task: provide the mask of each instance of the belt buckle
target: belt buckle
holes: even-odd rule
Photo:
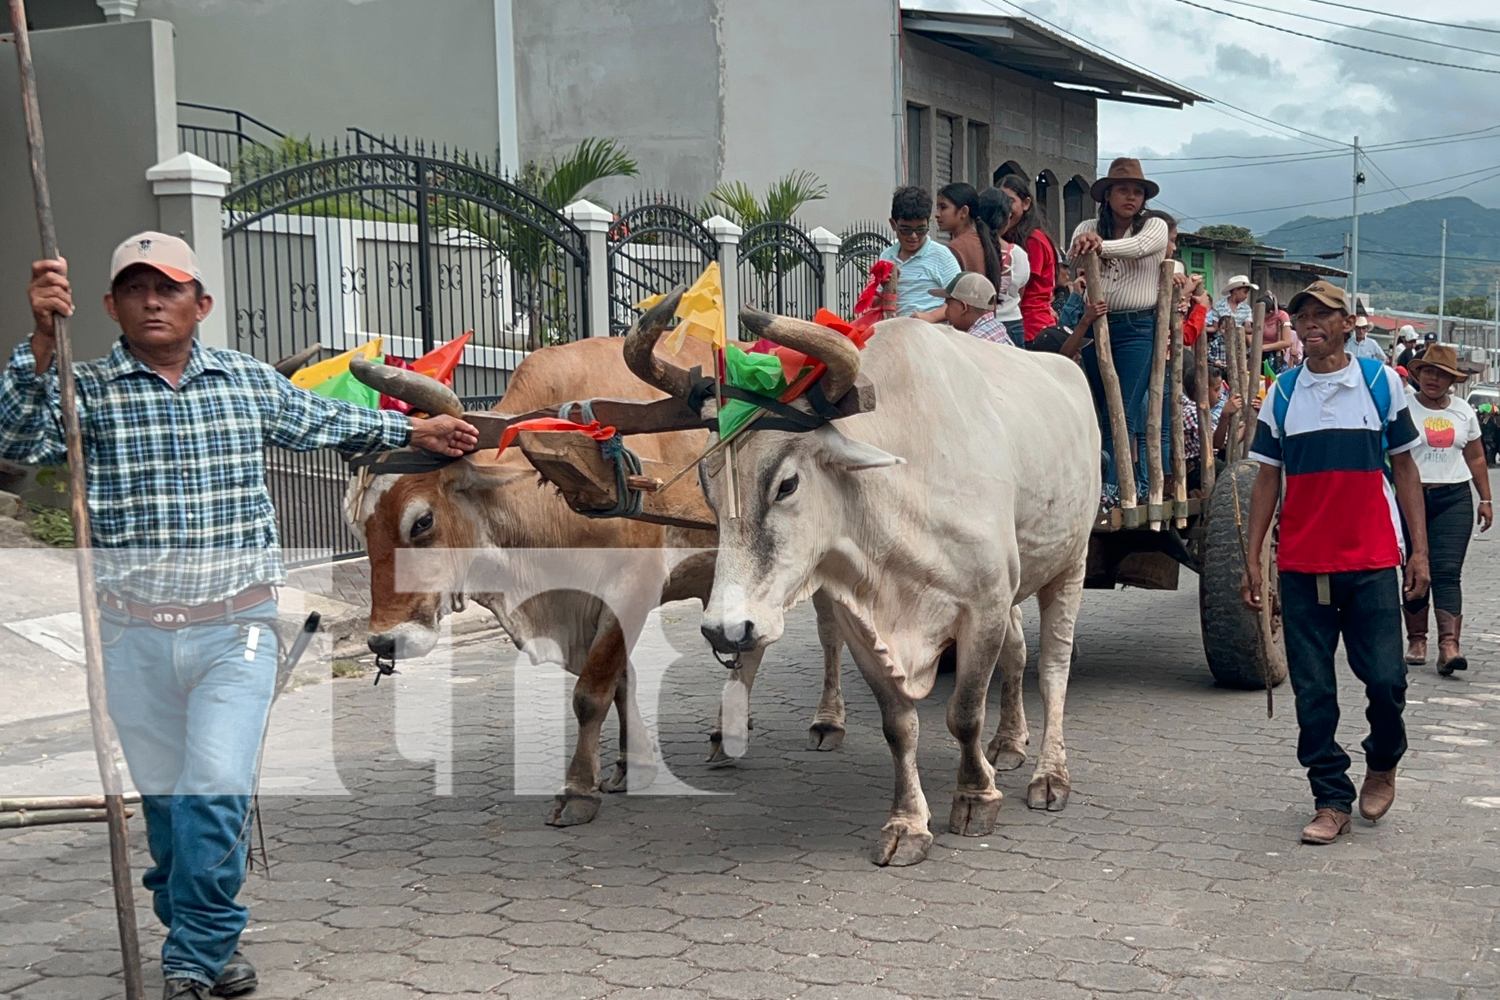
[[[164,630],[178,630],[190,624],[189,613],[190,607],[182,605],[161,605],[152,608],[147,620],[150,625]]]

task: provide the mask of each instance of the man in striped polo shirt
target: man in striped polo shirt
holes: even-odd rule
[[[1359,795],[1361,815],[1372,822],[1384,815],[1394,801],[1396,767],[1407,747],[1403,719],[1407,673],[1402,653],[1400,564],[1404,553],[1398,503],[1411,532],[1404,591],[1408,600],[1425,593],[1429,579],[1422,486],[1411,452],[1419,440],[1398,376],[1390,367],[1356,358],[1345,350],[1355,322],[1344,289],[1319,280],[1293,297],[1287,307],[1304,346],[1305,364],[1282,374],[1261,412],[1250,456],[1262,464],[1252,492],[1247,568],[1242,590],[1247,605],[1259,611],[1263,585],[1258,557],[1281,497],[1278,560],[1286,648],[1299,725],[1298,757],[1308,772],[1317,814],[1301,835],[1304,843],[1327,844],[1349,830],[1355,791],[1347,773],[1351,760],[1335,739],[1339,713],[1334,657],[1341,634],[1352,671],[1365,685],[1371,731],[1363,744],[1368,769]]]

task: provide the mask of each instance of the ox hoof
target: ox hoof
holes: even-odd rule
[[[845,735],[845,728],[842,724],[834,722],[815,722],[809,729],[808,750],[829,751],[837,749],[841,744]]]
[[[1040,775],[1033,779],[1028,787],[1027,804],[1033,810],[1061,811],[1066,807],[1071,788],[1066,772],[1062,774]]]
[[[561,827],[584,824],[592,821],[597,815],[601,802],[601,796],[596,793],[587,795],[564,791],[555,797],[553,810],[547,822],[548,825]]]
[[[954,793],[949,825],[950,832],[968,837],[986,836],[993,832],[1004,795],[998,790],[986,791],[960,791]]]
[[[1017,769],[1025,763],[1026,759],[1025,749],[1018,749],[1012,745],[1003,744],[998,741],[993,741],[987,749],[986,757],[997,771],[1009,771]]]
[[[617,761],[612,771],[600,783],[599,787],[602,792],[609,793],[623,792],[633,788],[639,790],[650,786],[654,781],[656,774],[655,764],[638,760],[634,762],[623,758]]]
[[[926,857],[934,839],[925,825],[917,825],[909,821],[892,820],[883,827],[872,859],[875,864],[881,866],[907,866],[917,864]]]

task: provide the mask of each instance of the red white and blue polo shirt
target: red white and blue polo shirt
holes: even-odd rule
[[[1383,569],[1401,565],[1404,549],[1395,494],[1385,474],[1386,456],[1410,451],[1420,443],[1398,374],[1387,365],[1379,375],[1387,380],[1390,403],[1383,437],[1381,416],[1360,364],[1352,357],[1342,370],[1324,375],[1302,369],[1285,408],[1284,429],[1277,426],[1270,394],[1262,407],[1250,457],[1268,465],[1285,467],[1286,483],[1280,518],[1278,564],[1283,571],[1317,574]]]

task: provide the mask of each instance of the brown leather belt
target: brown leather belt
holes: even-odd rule
[[[259,585],[245,590],[222,601],[191,606],[170,604],[156,605],[144,604],[109,593],[102,593],[100,599],[102,605],[158,628],[169,630],[175,630],[192,625],[209,623],[230,617],[234,612],[274,599],[274,589],[268,585]]]

